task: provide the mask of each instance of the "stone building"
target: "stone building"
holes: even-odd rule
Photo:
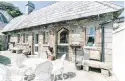
[[[74,49],[75,47],[80,48],[87,48],[91,50],[92,49],[98,49],[100,52],[100,56],[102,61],[111,62],[112,52],[112,38],[113,24],[112,20],[118,17],[123,10],[123,7],[120,6],[112,3],[113,2],[101,2],[97,1],[91,2],[88,1],[84,2],[77,1],[73,2],[69,1],[67,2],[57,2],[53,4],[27,14],[28,15],[23,15],[13,19],[3,30],[4,34],[9,37],[8,38],[9,42],[14,42],[17,47],[26,49],[27,46],[31,46],[31,55],[35,55],[40,57],[44,57],[45,56],[45,52],[48,48],[48,46],[52,47],[53,49],[53,53],[58,59],[62,54],[66,53],[67,55],[67,59],[71,60],[69,61],[74,61],[75,56],[74,53]]]

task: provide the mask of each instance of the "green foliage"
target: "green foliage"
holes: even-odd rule
[[[0,9],[3,10],[7,11],[8,13],[9,14],[13,17],[18,17],[16,16],[22,15],[22,14],[18,7],[15,7],[13,4],[1,1],[0,2]]]

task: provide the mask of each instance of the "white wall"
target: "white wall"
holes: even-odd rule
[[[112,64],[112,45],[113,31],[113,25],[112,27],[113,23],[108,23],[110,24],[105,25],[105,33],[104,31],[105,35],[104,33],[105,39],[104,37],[105,46],[105,50],[104,48],[105,52],[105,62],[107,62],[111,64]]]
[[[125,26],[125,22],[124,25],[123,24],[121,28],[121,25],[120,28],[113,32],[113,46],[112,44],[113,48],[113,60],[112,58],[113,62],[113,71],[118,79],[120,81],[125,81],[125,27],[122,27]]]

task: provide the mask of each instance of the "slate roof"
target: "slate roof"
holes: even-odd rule
[[[92,1],[94,2],[90,1],[64,1],[60,2],[56,2],[56,3],[40,9],[36,11],[34,11],[27,16],[24,20],[23,19],[21,23],[19,19],[18,21],[18,17],[16,21],[16,19],[13,19],[17,22],[13,22],[13,21],[9,23],[3,30],[5,32],[10,31],[10,28],[12,29],[11,30],[16,30],[20,29],[27,28],[39,25],[47,24],[61,21],[76,19],[90,16],[95,15],[106,13],[119,11],[120,10],[124,8],[120,6],[112,3],[113,2],[108,2],[104,1],[106,2]],[[15,24],[13,23],[19,24],[13,27],[10,27],[14,26],[9,24]],[[9,27],[8,25],[9,25],[10,25]]]

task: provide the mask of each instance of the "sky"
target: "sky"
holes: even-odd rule
[[[52,4],[56,2],[54,1],[32,1],[30,2],[34,3],[35,7],[35,10],[37,10],[41,8]],[[13,4],[18,7],[19,7],[19,8],[21,11],[22,12],[25,14],[26,10],[25,11],[25,6],[27,2],[28,1],[7,1]],[[114,3],[121,6],[124,6],[124,2],[122,1],[111,1]],[[123,16],[125,14],[123,13],[120,15]]]
[[[55,1],[31,1],[35,6],[35,10],[37,10],[43,7],[53,4]],[[25,7],[25,6],[27,2],[28,1],[7,1],[13,4],[18,7],[20,7],[18,8],[22,11],[21,12],[25,13],[26,12]]]

